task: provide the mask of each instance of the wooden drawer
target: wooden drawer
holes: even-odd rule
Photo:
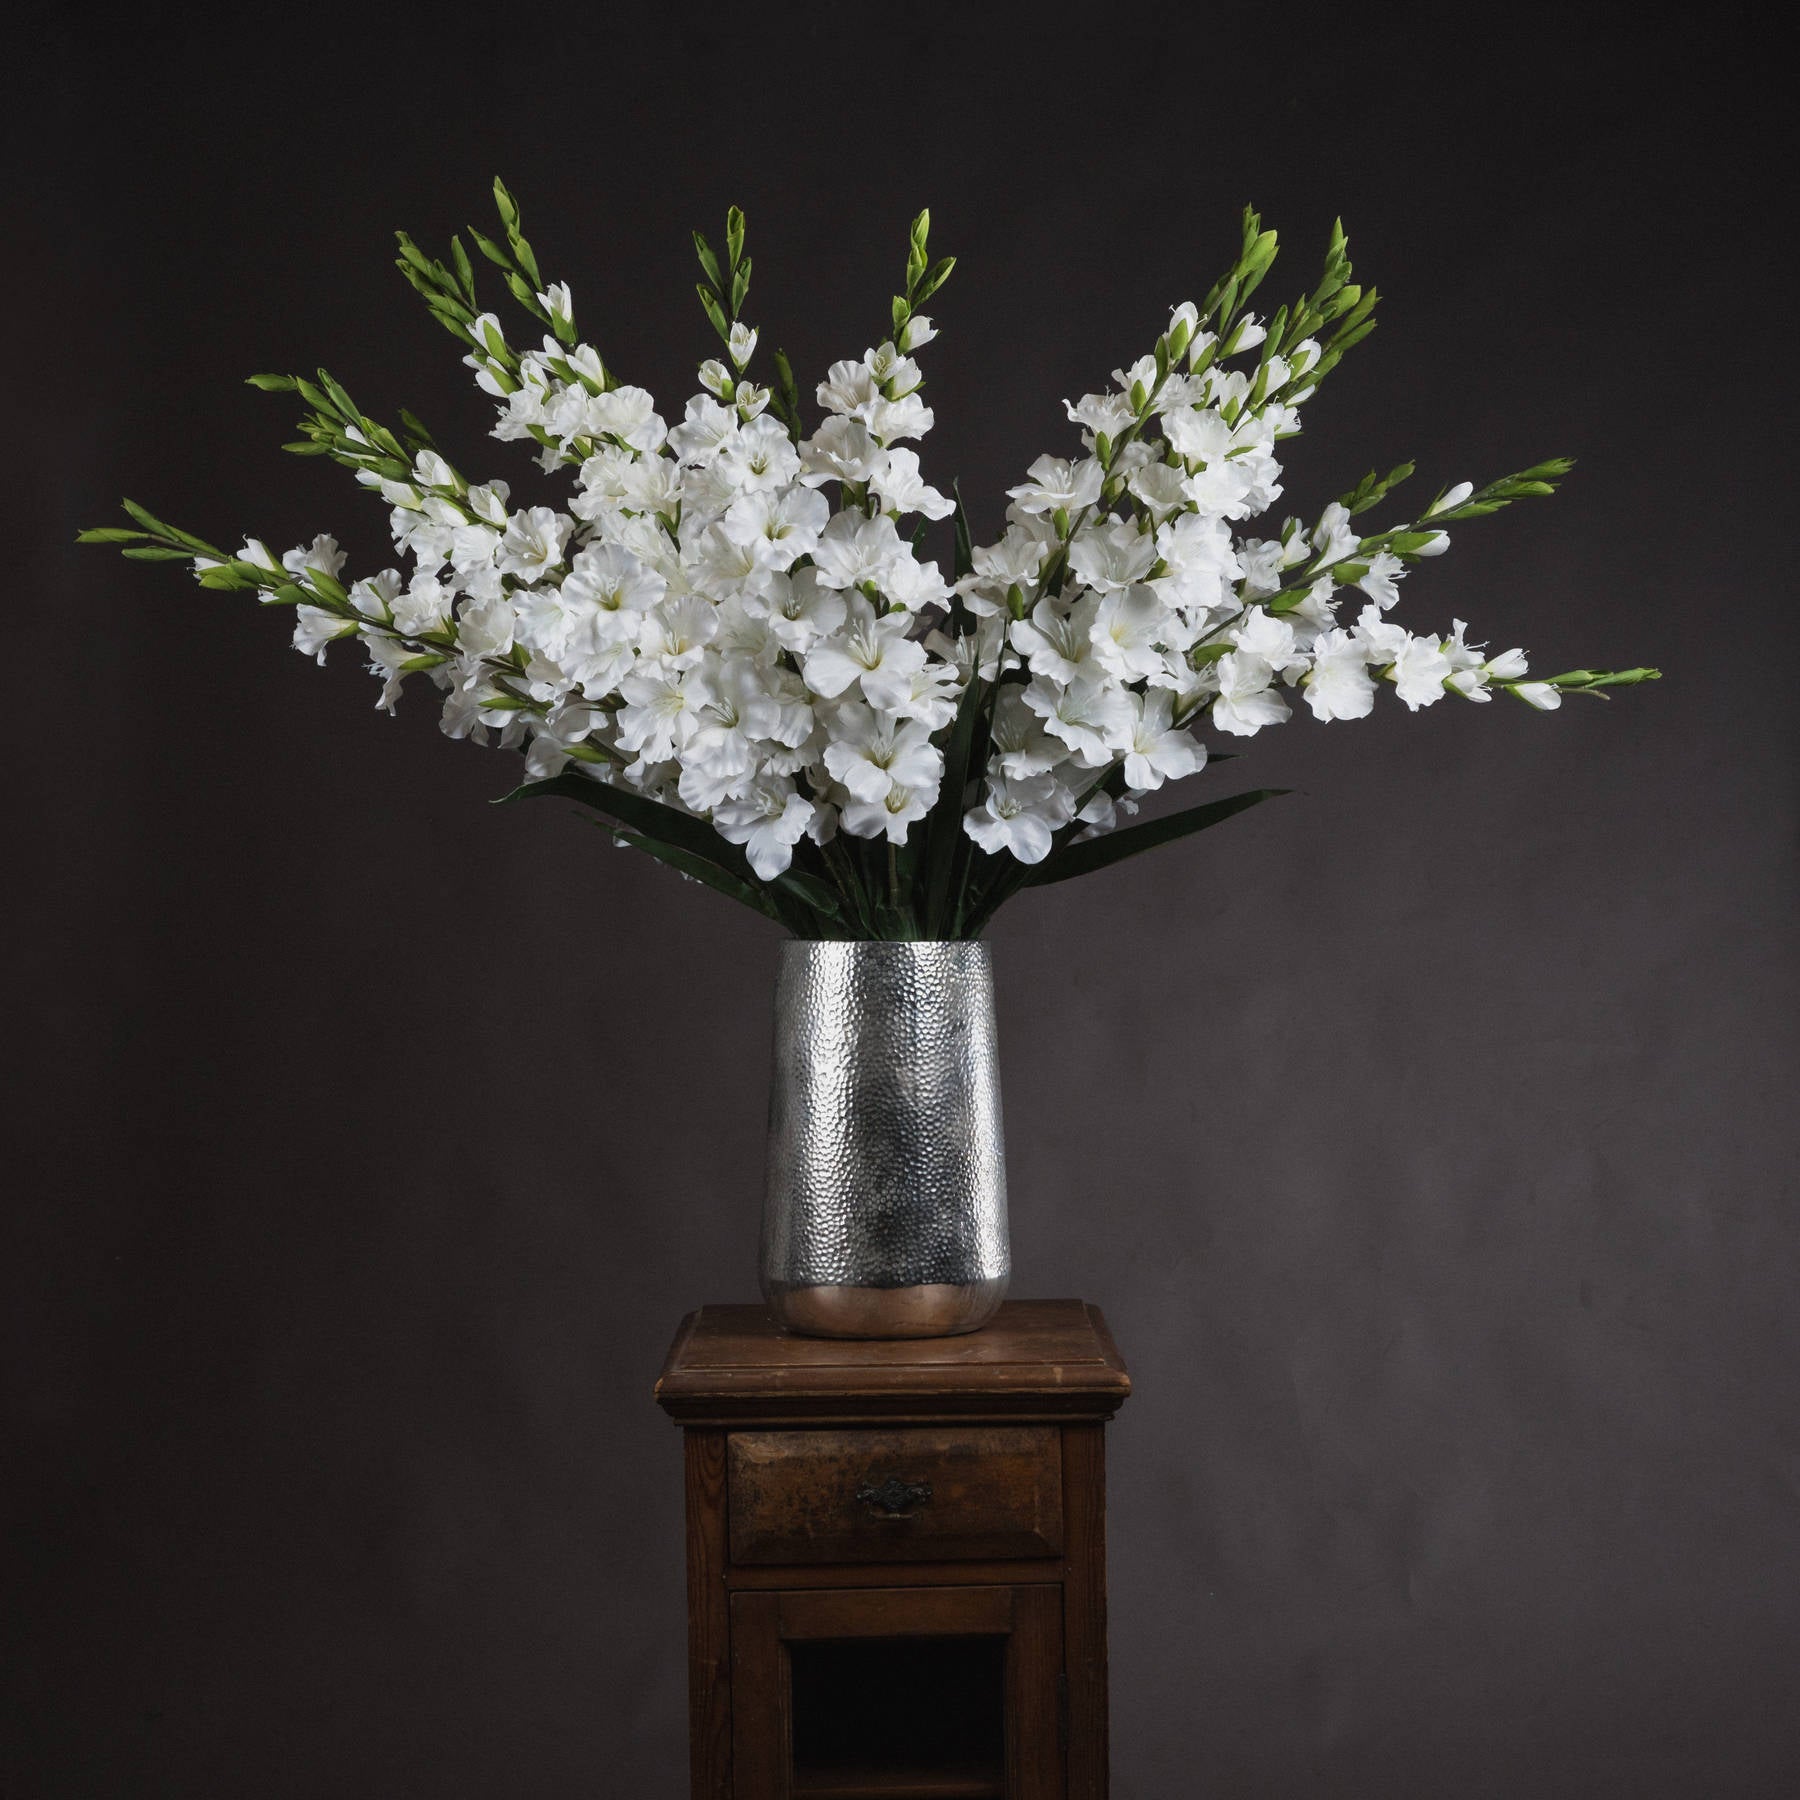
[[[876,1430],[737,1431],[728,1438],[729,1545],[733,1562],[748,1564],[804,1564],[1058,1556],[1063,1548],[1060,1428],[995,1426]]]

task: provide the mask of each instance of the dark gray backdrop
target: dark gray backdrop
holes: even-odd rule
[[[621,852],[559,808],[488,811],[517,762],[440,740],[426,702],[380,718],[367,677],[287,650],[284,619],[69,541],[126,492],[219,539],[337,530],[365,570],[384,554],[381,516],[331,467],[281,457],[292,409],[238,379],[324,361],[377,413],[411,403],[479,469],[519,464],[387,256],[395,224],[438,243],[507,175],[541,255],[612,362],[678,406],[705,345],[685,233],[744,203],[758,272],[751,313],[808,378],[876,338],[918,204],[962,264],[936,311],[929,472],[958,476],[985,533],[1029,458],[1073,441],[1059,407],[1149,342],[1170,303],[1205,289],[1252,198],[1288,244],[1271,293],[1300,288],[1339,209],[1386,322],[1312,407],[1288,494],[1307,513],[1370,466],[1418,456],[1423,485],[1579,455],[1565,494],[1473,526],[1407,586],[1405,617],[1531,648],[1539,666],[1655,662],[1662,685],[1542,718],[1507,703],[1267,734],[1221,776],[1302,790],[1183,849],[1016,904],[996,926],[1019,1293],[1085,1295],[1106,1307],[1138,1386],[1112,1437],[1114,1745],[1119,1796],[1754,1796],[1800,1792],[1796,1501],[1792,364],[1767,63],[1732,7],[1680,39],[1519,16],[1482,43],[1436,9],[1321,20],[1207,9],[1057,27],[1026,13],[974,27],[753,16],[660,27],[552,11],[205,30],[163,14],[123,37],[47,15],[29,28],[7,115],[11,801],[6,1357],[9,1634],[0,1789],[10,1796],[673,1796],[685,1790],[678,1445],[649,1388],[680,1314],[752,1292],[773,930]]]

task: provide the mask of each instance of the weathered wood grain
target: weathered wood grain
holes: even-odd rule
[[[732,1679],[729,1596],[725,1583],[727,1563],[727,1467],[725,1433],[703,1429],[685,1434],[685,1486],[690,1700],[690,1785],[692,1800],[733,1800],[731,1742]]]
[[[941,1428],[731,1432],[728,1442],[731,1557],[734,1563],[852,1563],[1055,1556],[1062,1547],[1061,1454],[1057,1427],[981,1426]],[[928,1490],[896,1515],[861,1495],[893,1478]]]
[[[707,1306],[683,1321],[656,1387],[657,1401],[679,1422],[688,1424],[952,1417],[1022,1418],[1109,1417],[1129,1394],[1130,1379],[1097,1310],[1078,1300],[1008,1301],[988,1328],[961,1337],[923,1340],[855,1341],[806,1338],[783,1332],[762,1306]]]

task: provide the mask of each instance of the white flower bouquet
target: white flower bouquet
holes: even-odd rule
[[[1538,709],[1656,676],[1646,668],[1528,678],[1524,653],[1470,644],[1465,626],[1418,635],[1391,620],[1402,577],[1449,545],[1448,526],[1551,491],[1570,465],[1555,459],[1479,487],[1458,482],[1403,522],[1372,531],[1358,522],[1412,474],[1411,464],[1365,478],[1318,516],[1245,534],[1282,494],[1277,447],[1340,358],[1373,329],[1377,293],[1353,284],[1342,228],[1334,229],[1317,287],[1264,320],[1246,307],[1276,257],[1276,235],[1247,210],[1238,259],[1201,302],[1178,305],[1151,350],[1066,409],[1081,454],[1040,457],[1013,489],[1001,540],[974,546],[959,498],[928,485],[914,448],[934,424],[916,357],[937,333],[923,310],[954,267],[928,255],[928,213],[913,222],[904,282],[880,345],[828,369],[811,427],[785,355],[758,381],[742,213],[729,213],[721,254],[697,233],[701,306],[722,343],[676,425],[578,334],[568,287],[543,281],[513,198],[496,182],[501,237],[470,236],[544,337],[522,350],[478,299],[473,264],[459,238],[446,266],[400,235],[400,266],[499,407],[493,437],[530,443],[541,472],[573,478],[563,504],[516,504],[506,481],[470,481],[409,411],[394,430],[368,417],[329,374],[251,378],[310,407],[291,450],[341,462],[391,509],[392,540],[412,565],[349,581],[332,537],[276,556],[254,537],[232,555],[125,502],[135,526],[83,532],[138,559],[189,561],[203,584],[293,608],[295,646],[321,662],[336,641],[361,645],[389,710],[414,676],[440,693],[446,734],[525,750],[529,782],[507,797],[560,796],[586,803],[614,836],[811,939],[972,939],[1020,888],[1068,879],[1213,825],[1276,792],[1252,789],[1128,826],[1141,797],[1206,767],[1196,728],[1240,739],[1306,710],[1323,722],[1365,717],[1386,685],[1408,709],[1505,693]],[[923,552],[941,521],[950,573]]]

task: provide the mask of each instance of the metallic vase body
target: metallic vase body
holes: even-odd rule
[[[791,1331],[829,1337],[882,1338],[943,1336],[976,1330],[993,1315],[1005,1294],[1010,1272],[1004,1156],[990,961],[986,945],[977,942],[791,941],[783,945],[778,976],[760,1275],[765,1298],[777,1319]]]

